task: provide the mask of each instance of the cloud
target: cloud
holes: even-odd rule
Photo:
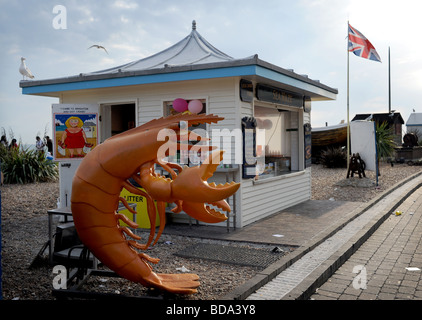
[[[116,1],[113,3],[113,7],[121,9],[134,9],[138,8],[138,4],[134,2],[125,1],[119,0],[120,1]]]

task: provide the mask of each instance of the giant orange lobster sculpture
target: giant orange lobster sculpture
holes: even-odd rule
[[[162,233],[165,223],[165,202],[175,203],[174,212],[184,211],[194,218],[204,222],[217,223],[227,219],[225,214],[209,207],[206,203],[211,204],[227,212],[231,210],[225,199],[237,191],[239,184],[234,182],[224,185],[207,184],[207,179],[211,177],[222,159],[222,151],[213,151],[210,157],[200,166],[181,168],[178,164],[164,162],[158,154],[160,147],[167,143],[169,147],[166,155],[181,145],[177,140],[181,141],[196,135],[190,131],[180,129],[180,123],[187,122],[191,125],[218,122],[224,118],[213,115],[180,114],[154,120],[108,139],[88,153],[79,165],[73,180],[71,202],[72,213],[76,229],[81,240],[102,263],[121,276],[131,281],[173,293],[188,294],[197,292],[199,276],[192,274],[157,274],[153,272],[150,263],[158,263],[159,259],[152,258],[143,253],[139,253],[136,249],[146,250],[154,240],[156,211],[153,200],[157,201],[157,208],[161,223],[154,245]],[[131,239],[141,240],[129,228],[119,226],[119,219],[135,229],[138,225],[116,211],[120,201],[133,212],[125,200],[119,196],[123,187],[133,193],[147,197],[148,215],[151,222],[151,231],[147,242],[144,246]],[[177,135],[177,139],[160,140],[156,138],[162,129],[172,129]],[[155,173],[153,164],[158,164],[171,174],[172,179],[162,177]],[[131,177],[144,188],[145,192],[135,187],[128,181]]]

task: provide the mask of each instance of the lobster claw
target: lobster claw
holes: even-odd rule
[[[224,200],[234,194],[241,184],[233,182],[223,184],[208,183],[207,181],[214,173],[221,161],[224,151],[216,150],[206,159],[202,165],[184,169],[172,182],[172,197],[182,201],[182,208],[187,214],[200,221],[214,223],[223,221],[227,219],[226,215],[206,205],[207,203],[225,211],[230,213],[230,205]]]
[[[217,210],[209,206],[204,203],[184,201],[182,205],[183,210],[190,216],[195,219],[203,222],[210,223],[214,223],[223,222],[229,218],[224,213]],[[231,211],[229,204],[225,200],[221,200],[210,204],[227,212]]]

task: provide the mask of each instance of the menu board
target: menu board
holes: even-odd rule
[[[255,117],[243,117],[242,120],[242,125],[243,147],[243,166],[242,177],[246,179],[255,177],[257,173],[256,146],[256,129],[257,123]]]
[[[312,163],[312,148],[311,129],[311,125],[308,123],[304,125],[304,144],[305,164],[305,168],[310,167]]]

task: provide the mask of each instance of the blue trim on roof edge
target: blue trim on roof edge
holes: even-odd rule
[[[22,94],[35,94],[53,92],[101,88],[125,86],[144,84],[158,83],[180,81],[214,78],[239,76],[256,75],[256,65],[250,65],[248,66],[233,67],[201,70],[194,70],[179,72],[164,73],[160,74],[144,75],[124,77],[104,79],[79,81],[56,84],[49,84],[27,87],[22,87]]]
[[[257,71],[256,75],[264,78],[279,82],[305,91],[312,92],[318,95],[324,96],[328,98],[335,99],[336,94],[311,84],[294,78],[264,67],[257,66]]]
[[[73,81],[69,78],[69,82],[50,84],[44,84],[25,87],[22,88],[22,94],[37,94],[78,90],[94,89],[115,87],[136,85],[182,81],[206,79],[242,76],[258,76],[294,87],[323,96],[328,98],[335,99],[336,94],[332,93],[328,91],[308,83],[255,64],[251,65],[220,68],[184,71],[132,76],[91,80]]]

